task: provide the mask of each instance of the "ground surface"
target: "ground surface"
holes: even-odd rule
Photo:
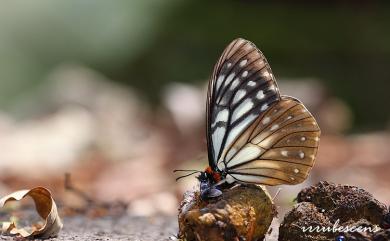
[[[161,217],[149,218],[125,216],[118,218],[107,217],[96,219],[91,219],[79,216],[68,218],[63,218],[64,227],[57,238],[48,239],[52,241],[70,241],[75,240],[90,241],[94,240],[109,241],[119,241],[123,240],[140,241],[161,241],[170,240],[169,237],[175,235],[177,232],[177,219],[174,217]],[[15,239],[11,237],[0,236],[0,241],[8,241]]]

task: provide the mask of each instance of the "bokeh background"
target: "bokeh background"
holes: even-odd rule
[[[308,1],[274,1],[266,3],[252,0],[201,1],[197,0],[67,1],[42,0],[38,1],[2,1],[0,9],[0,194],[39,185],[49,187],[62,207],[86,207],[86,200],[64,188],[64,173],[70,173],[73,184],[94,200],[107,203],[118,201],[129,203],[126,212],[136,215],[175,215],[182,193],[197,186],[193,176],[176,183],[172,170],[176,168],[202,169],[207,165],[205,134],[205,101],[206,85],[214,64],[224,48],[234,38],[241,37],[251,40],[263,51],[271,65],[282,93],[300,98],[317,119],[323,132],[317,161],[309,179],[300,186],[283,186],[276,200],[282,211],[291,208],[295,196],[301,188],[323,180],[362,187],[386,204],[390,204],[390,111],[390,68],[390,4],[373,1],[330,1],[321,4]],[[271,188],[272,195],[277,191]]]

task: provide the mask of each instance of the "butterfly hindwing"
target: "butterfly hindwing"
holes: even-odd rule
[[[318,149],[320,130],[313,116],[307,110],[302,103],[293,98],[283,96],[281,100],[270,107],[263,115],[258,117],[255,122],[244,131],[226,151],[226,155],[224,159],[228,182],[237,181],[270,185],[289,184],[295,184],[303,182],[307,177],[314,163],[315,157]]]
[[[274,104],[280,100],[280,95],[270,67],[263,54],[249,41],[242,39],[236,39],[226,48],[216,65],[209,86],[207,101],[207,128],[209,159],[210,166],[220,170],[225,167],[225,157],[227,148],[235,142],[239,136],[243,136],[246,130],[250,126]]]

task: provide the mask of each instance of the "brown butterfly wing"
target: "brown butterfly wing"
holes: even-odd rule
[[[269,185],[290,184],[297,184],[303,182],[307,177],[314,163],[318,148],[319,143],[320,131],[319,127],[314,118],[301,102],[293,98],[283,96],[281,101],[274,104],[236,139],[232,145],[225,150],[224,161],[228,182],[239,181],[239,182],[263,184]]]

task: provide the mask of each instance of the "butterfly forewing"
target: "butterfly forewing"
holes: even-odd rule
[[[227,177],[228,181],[238,181],[271,185],[288,184],[296,184],[304,181],[307,177],[313,165],[317,151],[319,142],[320,130],[314,118],[300,102],[290,97],[282,97],[282,100],[273,105],[249,127],[243,133],[228,149],[225,158]]]
[[[250,135],[246,130],[275,103],[280,100],[280,95],[271,70],[263,54],[249,41],[242,39],[236,39],[226,48],[216,65],[209,86],[207,101],[207,128],[209,159],[210,166],[216,169],[222,170],[226,167],[225,158],[227,151],[232,144],[236,143],[233,148],[240,148],[240,145],[245,145],[246,141],[237,142],[238,137],[246,136],[249,140]]]

